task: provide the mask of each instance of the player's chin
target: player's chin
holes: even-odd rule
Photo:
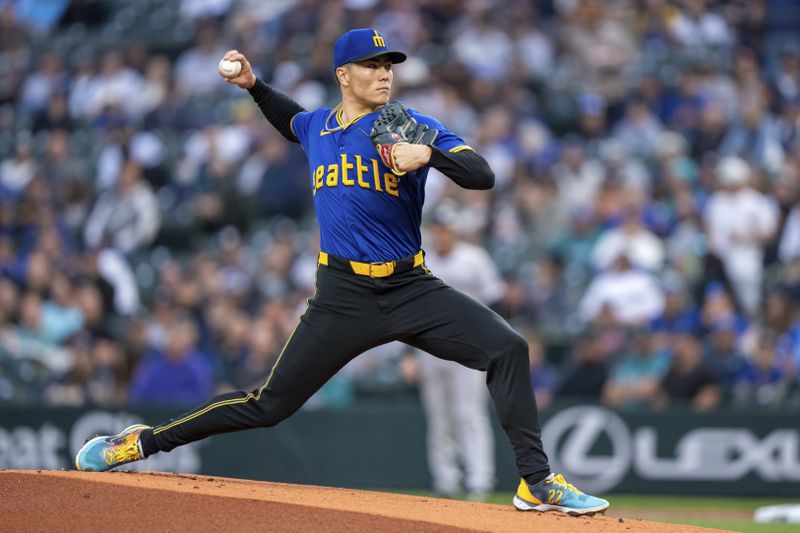
[[[391,92],[387,90],[378,90],[375,94],[375,103],[382,105],[388,103],[391,97]]]

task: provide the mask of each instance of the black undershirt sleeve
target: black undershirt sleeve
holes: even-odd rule
[[[472,150],[462,150],[458,152],[445,152],[433,146],[429,164],[447,176],[460,186],[466,189],[472,189],[483,190],[492,188],[494,184],[494,176],[493,172],[484,158]],[[298,113],[305,111],[303,107],[287,96],[277,91],[258,78],[253,87],[248,90],[260,109],[265,118],[289,141],[300,142],[291,129],[291,119]]]
[[[255,84],[248,91],[254,99],[264,116],[276,129],[280,133],[288,140],[297,143],[299,141],[291,129],[291,119],[298,113],[305,111],[305,109],[289,97],[277,91],[261,80],[257,78]]]
[[[429,165],[443,173],[464,189],[484,190],[493,188],[495,179],[494,174],[485,159],[473,150],[467,149],[456,152],[443,151],[433,146]]]

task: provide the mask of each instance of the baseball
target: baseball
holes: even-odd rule
[[[227,78],[232,78],[237,76],[240,74],[242,67],[241,63],[238,61],[228,61],[224,59],[220,61],[218,69],[221,75]]]

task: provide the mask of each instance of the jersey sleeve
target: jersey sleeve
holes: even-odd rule
[[[306,146],[308,135],[309,124],[312,113],[305,111],[295,114],[290,121],[290,128],[299,141],[301,145]]]
[[[426,115],[423,115],[413,110],[409,110],[409,114],[418,122],[440,131],[433,145],[443,151],[456,152],[464,150],[474,150],[463,139],[449,130],[437,119]]]

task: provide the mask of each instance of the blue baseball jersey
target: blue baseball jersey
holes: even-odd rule
[[[414,254],[422,248],[420,228],[428,165],[399,177],[384,165],[369,136],[374,121],[380,115],[380,110],[357,117],[348,124],[343,124],[341,104],[333,108],[326,108],[296,114],[291,121],[292,130],[307,154],[310,170],[310,183],[314,198],[314,204],[320,227],[320,246],[322,251],[351,260],[366,262],[380,262],[398,259]],[[409,109],[410,115],[416,120],[438,130],[435,146],[444,151],[458,151],[471,148],[460,138],[445,128],[438,120]]]

